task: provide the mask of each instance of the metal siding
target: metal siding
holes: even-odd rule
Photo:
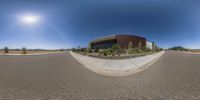
[[[141,37],[129,35],[118,35],[116,36],[117,40],[117,41],[121,48],[128,48],[128,45],[130,41],[132,42],[133,46],[133,47],[137,47],[139,43],[140,42],[141,42],[141,46],[144,47],[146,47],[146,39]]]
[[[109,39],[108,37],[107,41],[105,38],[99,39],[97,40],[102,40],[97,42],[98,41],[96,41],[92,43],[91,41],[91,44],[92,48],[93,48],[100,44],[104,44],[105,42],[105,44],[110,41],[115,40],[116,40],[120,47],[123,48],[127,48],[130,41],[132,41],[133,47],[137,47],[139,43],[140,42],[141,42],[141,46],[144,47],[146,47],[146,39],[142,37],[131,35],[116,35],[112,37],[115,37],[115,39]],[[100,46],[99,48],[101,48]]]

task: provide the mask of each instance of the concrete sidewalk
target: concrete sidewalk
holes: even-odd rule
[[[134,58],[121,60],[104,59],[89,57],[90,56],[85,56],[75,53],[71,51],[70,52],[70,53],[77,61],[90,70],[94,71],[95,72],[103,75],[114,76],[123,76],[130,75],[145,69],[146,68],[153,63],[164,54],[164,51],[163,51],[153,54],[141,57]]]

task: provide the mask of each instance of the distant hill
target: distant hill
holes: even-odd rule
[[[167,50],[171,50],[184,51],[189,51],[189,49],[179,46],[174,47],[170,48]]]

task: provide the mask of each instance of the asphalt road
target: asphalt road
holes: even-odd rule
[[[200,55],[191,54],[180,52],[176,52],[168,51],[156,62],[151,66],[147,69],[136,74],[130,76],[118,77],[113,77],[100,75],[93,72],[85,68],[76,61],[69,53],[70,52],[62,53],[45,55],[29,56],[0,56],[0,100],[200,100]]]

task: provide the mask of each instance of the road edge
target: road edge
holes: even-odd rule
[[[0,56],[28,56],[41,55],[54,54],[59,53],[63,53],[61,52],[57,51],[59,52],[51,52],[45,53],[41,53],[27,54],[8,54],[0,53]]]

